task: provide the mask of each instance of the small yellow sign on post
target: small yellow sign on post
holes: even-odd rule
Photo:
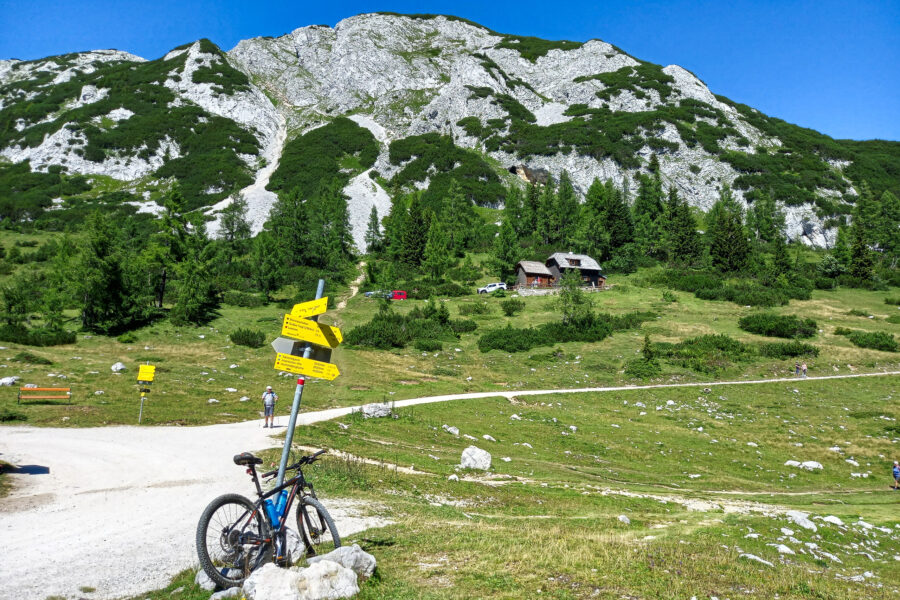
[[[296,374],[301,375],[320,378],[328,380],[334,380],[340,373],[338,369],[335,365],[306,358],[281,353],[277,353],[274,368]]]
[[[337,328],[322,324],[303,318],[297,318],[291,315],[285,315],[281,335],[287,337],[331,348],[335,348],[342,342],[343,338],[341,331]]]
[[[139,365],[139,369],[137,377],[137,381],[147,382],[151,382],[154,380],[155,370],[156,367],[151,365]]]
[[[322,314],[327,310],[328,297],[324,297],[315,300],[297,304],[294,305],[291,311],[291,316],[301,318],[305,318],[317,315]]]

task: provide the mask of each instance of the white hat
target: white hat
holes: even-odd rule
[[[270,385],[265,389],[271,390],[272,388],[272,386]]]

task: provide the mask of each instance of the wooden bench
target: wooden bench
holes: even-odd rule
[[[31,387],[20,387],[18,393],[17,404],[24,400],[64,399],[71,400],[71,388],[53,388]],[[46,395],[51,392],[55,393],[52,395]],[[38,395],[30,395],[34,393],[38,393]]]

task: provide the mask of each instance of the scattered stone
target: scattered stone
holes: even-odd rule
[[[500,459],[504,462],[510,462],[511,460],[511,458],[509,457],[503,457]]]
[[[523,420],[521,419],[523,418],[516,414],[512,414],[510,417],[511,420],[516,420],[518,421]]]
[[[279,568],[274,563],[268,562],[260,568],[252,572],[243,584],[242,591],[247,600],[296,600],[298,596],[298,584],[299,574],[295,571]]]
[[[751,539],[757,539],[759,538],[759,534],[757,533],[749,533],[743,537]]]
[[[833,452],[840,453],[842,452],[842,449],[838,446],[834,446],[829,448],[829,450]]]
[[[239,402],[246,402],[250,400],[250,398],[246,396],[241,396],[243,397],[239,398]]]
[[[372,418],[380,418],[390,416],[392,411],[390,405],[386,403],[372,403],[362,406],[361,410],[362,414],[365,419]]]
[[[376,560],[374,556],[362,550],[358,544],[354,544],[351,546],[343,546],[323,555],[311,557],[306,561],[311,565],[321,561],[332,561],[355,572],[358,576],[368,578],[372,576],[376,567]]]
[[[233,598],[240,598],[242,594],[241,587],[233,587],[228,589],[215,593],[211,595],[209,600],[227,600]]]
[[[617,517],[618,521],[619,521],[628,526],[631,522],[629,518],[625,515],[620,515]]]
[[[672,400],[667,400],[666,402],[666,406],[674,406],[675,404],[676,403]]]
[[[112,372],[117,373],[127,370],[127,367],[121,362],[117,362],[111,366],[111,368]]]
[[[203,334],[201,334],[197,336],[199,337],[197,338],[201,339],[205,339],[205,335]]]
[[[570,424],[569,428],[572,432],[576,432],[577,430],[577,426],[571,425]]]
[[[758,446],[758,444],[754,442],[747,442],[746,446],[757,448]]]
[[[12,386],[21,379],[19,376],[10,376],[6,377],[0,378],[0,386]]]
[[[457,427],[451,426],[445,424],[441,426],[443,430],[455,436],[459,436],[459,430]]]
[[[777,551],[781,554],[794,555],[796,554],[792,549],[787,546],[783,544],[779,544],[777,547]]]
[[[336,600],[342,598],[349,598],[359,593],[356,573],[352,570],[330,560],[323,560],[313,564],[308,568],[299,571],[297,575],[296,589],[300,591],[297,600]],[[248,600],[262,600],[262,598],[251,599],[248,595]],[[266,600],[270,600],[270,597],[266,596]]]
[[[232,364],[228,367],[231,369],[234,369],[239,367],[239,365],[237,364]]]
[[[219,403],[219,400],[218,400],[214,398],[211,398],[207,400],[208,404],[212,404]]]
[[[202,568],[196,574],[194,583],[206,591],[212,591],[216,588],[216,584],[209,577]]]
[[[742,558],[754,561],[765,565],[770,567],[774,567],[773,563],[765,560],[753,554],[745,553],[739,555],[739,558]]]
[[[231,392],[231,393],[239,391],[235,388],[229,387],[224,389],[227,392]]]
[[[98,390],[94,392],[94,395],[99,396],[104,394],[105,392],[102,390]]]
[[[291,561],[295,562],[306,554],[306,549],[305,544],[301,537],[294,529],[285,526],[285,546]]]
[[[530,444],[526,442],[521,443],[521,445],[533,450],[533,446]]]
[[[853,466],[858,467],[860,466],[858,462],[852,459],[844,459],[846,460],[844,461]]]
[[[459,477],[455,474],[452,474],[448,477],[448,481],[455,481],[453,482],[459,481]]]
[[[785,513],[786,517],[797,525],[806,529],[816,532],[818,527],[808,519],[808,513],[792,510]]]
[[[491,457],[490,453],[475,446],[468,446],[462,453],[460,466],[463,468],[469,468],[483,470],[488,470],[491,466]]]
[[[349,429],[349,425],[339,422],[337,422],[337,425],[343,430],[345,430]]]
[[[834,524],[838,526],[842,526],[844,525],[843,521],[839,518],[835,516],[830,515],[825,517],[822,520],[829,523]]]
[[[788,536],[792,536],[794,535],[794,531],[787,528],[781,528],[780,530],[782,534]]]
[[[462,437],[464,437],[466,439],[473,441],[477,441],[477,438],[468,434],[463,434]]]
[[[496,442],[496,439],[491,436],[487,434],[485,434],[482,436],[484,440],[490,441],[492,442]]]
[[[801,468],[812,471],[813,470],[822,470],[823,466],[819,462],[815,461],[806,461],[800,464]]]

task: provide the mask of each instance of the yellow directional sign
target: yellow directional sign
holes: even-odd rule
[[[315,344],[332,348],[336,347],[342,342],[343,336],[339,329],[307,319],[294,317],[291,315],[285,315],[281,335],[287,337],[309,342]]]
[[[155,366],[149,365],[139,365],[139,371],[137,377],[137,381],[152,382],[154,378],[155,372]]]
[[[337,367],[332,364],[281,353],[277,353],[274,368],[280,370],[302,375],[332,380],[336,378],[340,373]]]
[[[327,309],[328,298],[326,297],[315,300],[297,304],[294,305],[291,311],[291,316],[302,318],[306,318],[324,313]]]

